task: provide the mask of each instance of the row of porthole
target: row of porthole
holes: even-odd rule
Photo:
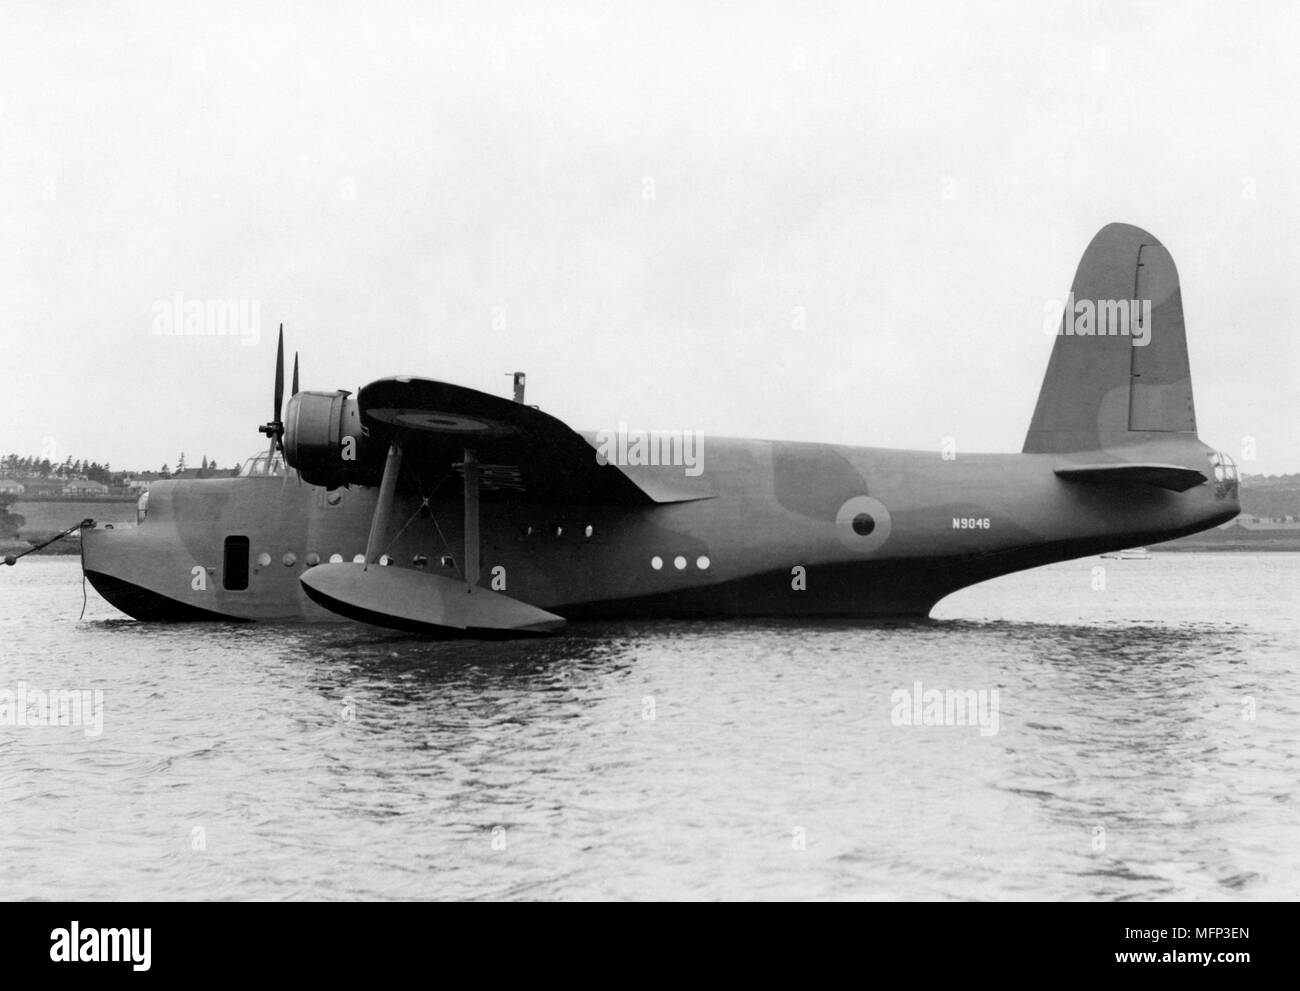
[[[564,531],[564,524],[553,524],[545,528],[532,525],[527,525],[522,528],[524,535],[530,537],[543,529],[547,529],[557,538],[563,537]],[[586,539],[591,539],[594,534],[594,527],[588,523],[582,531]]]
[[[256,561],[257,568],[269,567],[272,560],[269,553],[261,552]],[[702,571],[711,567],[711,558],[700,554],[695,563],[697,568]],[[303,562],[310,568],[320,564],[321,558],[315,552],[307,554]],[[282,564],[286,567],[293,567],[297,562],[297,556],[292,552],[286,552],[282,558]],[[679,555],[673,559],[673,565],[678,571],[687,569],[688,561],[685,556]],[[662,570],[665,563],[662,557],[655,555],[650,562],[651,566],[655,571]],[[412,563],[417,567],[424,567],[428,559],[421,555],[416,555]],[[343,563],[344,559],[340,553],[333,553],[327,562],[333,564]],[[381,566],[391,566],[392,558],[388,555],[382,555],[377,563]],[[365,564],[365,555],[356,554],[352,559],[353,564]],[[443,567],[452,566],[444,560]]]
[[[679,555],[674,558],[672,563],[677,570],[685,570],[688,564],[687,557]],[[699,570],[706,570],[711,566],[711,561],[707,556],[701,555],[696,560],[696,565]],[[662,569],[665,563],[662,557],[657,555],[651,558],[650,563],[651,567],[657,571]]]
[[[269,553],[263,552],[257,558],[256,565],[259,569],[271,566],[272,559]],[[286,567],[293,567],[297,562],[297,556],[292,552],[286,552],[282,558],[282,564]],[[305,556],[304,563],[309,567],[313,567],[320,563],[321,559],[319,555],[313,552]],[[419,569],[427,565],[427,557],[423,555],[414,555],[413,565]],[[329,564],[343,563],[344,559],[340,553],[334,553],[328,559]],[[391,566],[392,558],[388,555],[382,555],[377,563],[382,566]],[[365,564],[364,554],[357,554],[352,559],[353,564]],[[589,525],[585,527],[584,534],[589,540],[593,534],[593,527]],[[705,562],[699,565],[702,569],[708,567],[708,559],[703,557],[698,560]],[[555,536],[562,536],[563,528],[558,525],[555,529]],[[443,567],[453,567],[453,563],[445,558],[442,562]],[[533,528],[528,526],[528,535],[532,534]],[[686,563],[682,563],[678,568],[684,568]],[[662,567],[661,559],[656,568]]]
[[[258,569],[271,566],[272,559],[269,553],[264,552],[258,555],[255,564]],[[425,568],[429,564],[427,555],[417,554],[412,557],[412,565],[416,568]],[[303,563],[310,568],[321,563],[321,556],[313,552],[306,555]],[[282,564],[286,567],[292,567],[299,561],[293,552],[286,552],[282,557]],[[443,555],[440,559],[440,566],[444,568],[455,568],[455,562],[451,555]],[[391,566],[395,560],[389,555],[380,555],[377,563],[381,566]],[[334,553],[326,560],[331,564],[344,563],[344,556],[338,553]],[[365,554],[355,554],[350,561],[354,564],[365,564]]]
[[[255,561],[257,568],[265,568],[271,566],[272,560],[270,553],[262,552]],[[309,567],[313,567],[322,562],[319,554],[313,552],[306,555],[303,562]],[[292,552],[287,552],[281,557],[282,564],[286,567],[293,567],[297,562],[297,556]],[[344,559],[340,553],[333,553],[328,559],[328,563],[334,564],[343,563]],[[382,566],[388,566],[392,564],[392,558],[388,555],[382,555],[377,563]],[[355,554],[352,559],[353,564],[365,564],[365,558],[364,554]]]

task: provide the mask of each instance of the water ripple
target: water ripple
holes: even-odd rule
[[[122,620],[94,595],[82,624],[76,562],[29,558],[0,584],[0,689],[103,690],[103,733],[76,726],[0,726],[0,897],[11,899],[471,898],[1170,899],[1296,898],[1300,891],[1296,796],[1300,743],[1299,616],[1300,555],[1269,555],[1267,596],[1253,555],[1160,555],[1110,568],[1112,594],[1092,592],[1089,561],[1012,576],[950,597],[931,620],[866,626],[836,622],[610,623],[578,626],[558,640],[477,644],[434,643],[356,626],[151,626]],[[900,725],[892,693],[922,688],[998,693],[996,734],[974,725]]]

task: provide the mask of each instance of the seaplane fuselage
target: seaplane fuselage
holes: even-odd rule
[[[137,619],[314,621],[348,619],[440,635],[552,633],[570,619],[599,617],[800,616],[922,616],[955,589],[1017,570],[1165,540],[1225,523],[1239,513],[1235,467],[1197,437],[1179,283],[1169,252],[1146,231],[1116,223],[1098,233],[1080,263],[1069,299],[1087,307],[1064,314],[1023,449],[1017,454],[969,454],[947,439],[926,451],[706,437],[687,463],[610,463],[608,436],[578,433],[533,407],[434,380],[400,377],[375,381],[357,393],[297,391],[283,408],[283,346],[278,357],[270,449],[258,469],[237,478],[156,482],[134,528],[83,528],[83,564],[87,577],[109,601]],[[1136,325],[1093,325],[1097,314],[1124,314],[1131,303]]]

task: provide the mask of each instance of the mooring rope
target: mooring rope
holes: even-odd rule
[[[4,564],[11,567],[22,557],[40,550],[60,539],[83,527],[89,528],[94,526],[94,519],[86,518],[64,530],[55,536],[16,555],[5,555]]]

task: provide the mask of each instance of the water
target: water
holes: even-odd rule
[[[860,627],[843,623],[636,623],[578,626],[560,640],[442,645],[361,627],[155,626],[126,621],[90,589],[85,622],[76,560],[30,558],[0,572],[0,689],[103,690],[102,733],[89,726],[0,726],[0,896],[6,899],[803,898],[832,899],[1293,899],[1300,895],[1300,674],[1300,554],[1157,554],[1149,561],[1078,561],[997,580],[946,599],[932,621]],[[891,692],[933,688],[997,692],[997,733],[969,725],[895,726]],[[1095,566],[1105,565],[1106,590],[1093,590]]]

